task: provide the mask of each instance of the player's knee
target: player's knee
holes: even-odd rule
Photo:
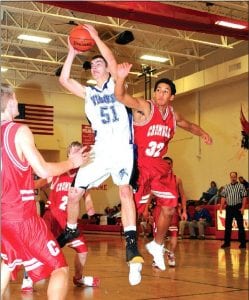
[[[69,267],[65,266],[66,267],[61,267],[57,269],[53,270],[53,273],[52,271],[51,276],[60,276],[60,277],[65,279],[63,280],[68,280],[69,276]]]
[[[175,208],[174,207],[170,207],[162,206],[161,212],[166,216],[173,216],[174,212],[175,212]]]
[[[71,204],[79,202],[83,195],[84,195],[85,191],[85,190],[78,188],[72,187],[69,189],[68,196],[68,203]]]

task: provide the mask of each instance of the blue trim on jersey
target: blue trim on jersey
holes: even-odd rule
[[[133,134],[133,120],[132,109],[127,107],[126,108],[126,109],[128,117],[129,123],[130,135],[130,139],[129,143],[132,144],[133,144],[134,139]]]
[[[109,76],[105,83],[104,84],[102,89],[101,90],[96,87],[98,86],[88,86],[93,90],[94,90],[98,92],[100,92],[108,88],[108,84],[111,78],[111,75],[109,75]]]

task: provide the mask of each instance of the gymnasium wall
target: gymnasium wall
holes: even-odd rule
[[[248,179],[248,158],[249,152],[241,148],[241,136],[240,109],[242,104],[244,113],[248,120],[248,79],[244,78],[239,80],[191,93],[187,95],[176,97],[173,103],[174,109],[179,112],[187,119],[198,124],[213,137],[213,145],[210,146],[205,144],[198,138],[177,127],[177,132],[169,147],[168,155],[172,157],[174,161],[174,172],[182,178],[184,186],[188,199],[198,199],[201,195],[209,186],[210,181],[213,180],[220,186],[230,182],[229,171],[236,171],[241,175]]]
[[[182,178],[188,199],[197,199],[203,191],[207,189],[211,180],[216,181],[219,186],[229,182],[229,172],[233,169],[248,180],[248,158],[249,152],[244,150],[240,147],[241,139],[240,108],[242,104],[245,115],[248,120],[248,68],[245,76],[241,76],[222,73],[224,78],[215,84],[210,84],[205,86],[194,84],[193,88],[182,89],[182,82],[185,78],[176,81],[178,93],[173,103],[175,110],[181,113],[186,119],[199,124],[213,137],[214,142],[212,146],[205,145],[196,137],[178,128],[174,140],[170,143],[168,155],[174,159],[174,172]],[[53,76],[49,77],[37,76],[36,80],[27,83],[16,89],[18,101],[24,103],[34,103],[54,106],[54,136],[35,135],[35,143],[49,161],[65,159],[67,146],[73,140],[81,140],[81,125],[86,122],[82,100],[66,92],[59,88],[58,78]],[[100,189],[92,191],[96,211],[102,214],[105,207],[116,205],[119,201],[118,191],[109,178]],[[193,74],[193,78],[201,78]]]

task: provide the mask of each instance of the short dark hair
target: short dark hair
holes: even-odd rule
[[[171,162],[172,163],[173,163],[173,159],[167,156],[162,159],[167,160]]]
[[[171,80],[167,78],[161,78],[163,79],[159,79],[155,84],[154,90],[155,92],[157,88],[160,83],[164,83],[169,85],[171,89],[171,94],[174,95],[176,94],[176,89],[175,85],[172,80]]]
[[[103,56],[99,54],[100,55],[96,55],[92,57],[91,61],[96,60],[94,59],[100,58],[104,61],[106,66],[108,66],[108,64],[106,60]]]

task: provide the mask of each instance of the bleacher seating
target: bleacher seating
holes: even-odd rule
[[[204,206],[209,212],[211,216],[212,220],[211,225],[206,227],[205,230],[205,235],[210,236],[215,236],[216,226],[216,205],[204,205]],[[192,215],[195,211],[195,207],[193,205],[189,205],[187,209],[189,214]],[[188,226],[187,225],[183,234],[188,236],[189,234]]]

